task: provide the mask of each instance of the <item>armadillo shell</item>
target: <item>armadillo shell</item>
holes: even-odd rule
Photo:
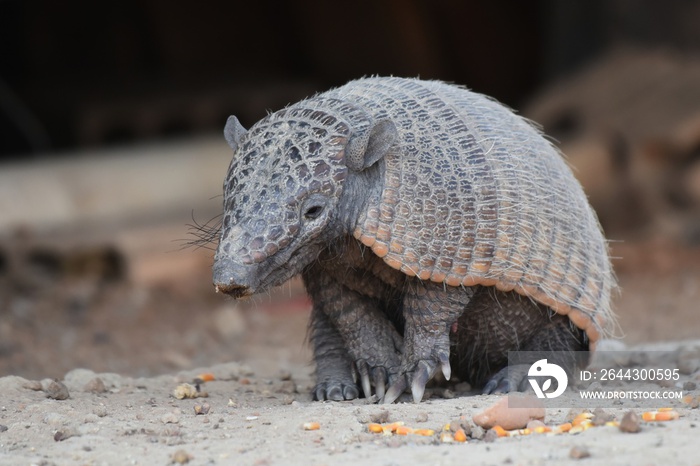
[[[606,243],[597,220],[580,185],[558,151],[528,122],[500,104],[482,95],[446,83],[394,78],[370,78],[352,82],[326,94],[361,106],[376,119],[390,118],[399,130],[400,144],[384,158],[384,184],[380,193],[370,201],[353,234],[392,267],[412,276],[452,286],[492,285],[503,291],[514,290],[570,317],[572,322],[587,333],[593,347],[614,320],[611,308],[611,291],[616,287]]]

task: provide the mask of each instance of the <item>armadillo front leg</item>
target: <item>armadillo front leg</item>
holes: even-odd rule
[[[380,309],[379,301],[347,287],[322,270],[316,270],[312,268],[303,274],[304,281],[314,304],[314,312],[311,325],[317,371],[318,384],[314,392],[317,399],[324,397],[328,399],[351,399],[352,389],[346,388],[352,376],[352,363],[359,375],[363,391],[366,397],[371,396],[373,386],[378,397],[383,398],[387,385],[394,383],[400,368],[400,359],[402,338]]]
[[[450,330],[464,312],[473,293],[473,289],[447,286],[440,284],[415,280],[410,283],[404,296],[404,315],[405,319],[404,340],[404,349],[402,360],[402,376],[388,389],[383,403],[391,403],[397,399],[410,384],[414,402],[421,402],[427,383],[440,368],[447,380],[451,377],[450,356]]]

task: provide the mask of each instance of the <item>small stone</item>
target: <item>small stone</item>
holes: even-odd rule
[[[195,416],[196,415],[205,415],[209,413],[210,409],[210,405],[207,403],[200,404],[198,404],[194,405]]]
[[[201,396],[196,387],[188,383],[184,383],[179,385],[175,388],[173,392],[173,396],[178,399],[192,398],[196,398],[199,396]]]
[[[580,459],[587,458],[591,456],[589,451],[586,447],[580,446],[573,446],[569,453],[569,456],[574,459]]]
[[[429,418],[428,413],[424,411],[422,411],[416,414],[415,420],[418,424],[419,423],[427,422]]]
[[[70,438],[75,436],[79,436],[79,433],[73,429],[67,428],[69,429],[66,429],[60,430],[55,433],[53,438],[56,442],[63,441]]]
[[[171,464],[185,464],[192,460],[193,456],[188,453],[185,450],[181,449],[173,453],[171,457]]]
[[[101,405],[100,406],[96,406],[93,410],[93,413],[97,416],[101,418],[107,416],[107,410],[105,406]]]
[[[641,429],[641,419],[634,411],[630,411],[625,414],[620,422],[619,426],[619,430],[623,432],[630,433],[638,433]]]
[[[57,400],[67,400],[70,396],[69,392],[66,386],[61,382],[57,380],[52,380],[45,389],[46,397]]]
[[[483,441],[487,443],[490,443],[495,441],[498,437],[498,435],[496,431],[490,429],[484,434],[483,435]]]
[[[456,396],[455,392],[453,392],[452,390],[445,388],[442,393],[442,397],[445,399],[454,399]]]
[[[8,429],[9,428],[5,425],[0,424],[0,433],[2,432],[6,432]]]
[[[108,391],[103,381],[100,377],[93,378],[84,385],[83,390],[85,392],[98,394],[99,393],[104,393]]]
[[[279,378],[281,381],[285,381],[292,380],[292,375],[290,371],[286,370],[280,370],[279,374]]]
[[[34,380],[29,380],[23,384],[23,388],[28,389],[34,391],[41,391],[42,389],[42,385],[40,381]]]
[[[477,425],[472,428],[471,429],[470,437],[473,439],[479,440],[483,438],[485,434],[485,432],[483,428]]]
[[[608,413],[601,408],[596,408],[593,412],[592,424],[595,426],[600,426],[604,425],[608,422],[614,420],[614,416]]]
[[[526,426],[526,428],[532,431],[533,431],[537,428],[542,428],[546,427],[546,424],[539,420],[536,419],[529,421]]]
[[[374,413],[370,414],[370,422],[379,424],[386,423],[389,421],[389,411],[387,410],[382,409],[382,410],[376,413]]]
[[[684,391],[691,391],[696,390],[697,386],[697,383],[693,381],[686,381],[683,385],[683,387],[682,387]]]
[[[455,420],[451,422],[450,423],[450,429],[452,432],[456,432],[461,429],[464,431],[467,436],[470,436],[471,432],[471,426],[465,419],[461,419],[459,420]]]

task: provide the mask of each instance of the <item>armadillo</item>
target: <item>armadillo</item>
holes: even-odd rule
[[[234,153],[224,184],[224,216],[213,270],[215,289],[237,298],[260,293],[301,274],[312,303],[310,333],[316,366],[315,400],[344,400],[373,394],[389,403],[410,387],[415,402],[422,399],[427,382],[440,370],[448,380],[454,367],[461,378],[483,386],[486,393],[509,391],[523,385],[515,370],[508,374],[506,352],[544,349],[569,351],[593,349],[615,321],[610,298],[616,287],[605,238],[582,189],[561,155],[534,125],[489,97],[444,82],[392,77],[372,77],[353,81],[271,113],[247,130],[232,115],[223,132]]]

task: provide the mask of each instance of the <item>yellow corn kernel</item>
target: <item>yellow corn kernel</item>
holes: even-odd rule
[[[396,427],[395,432],[398,435],[407,435],[413,433],[414,433],[414,429],[411,428],[406,426],[401,425]]]
[[[502,427],[498,425],[496,425],[491,429],[495,431],[498,437],[505,437],[509,436],[509,433]]]
[[[464,429],[460,428],[454,434],[454,440],[457,442],[463,443],[467,441],[467,437],[465,432]]]
[[[430,429],[417,429],[413,431],[414,434],[424,436],[431,436],[435,434],[434,430]]]
[[[443,431],[440,435],[440,442],[443,443],[451,443],[455,441],[455,440],[451,432],[447,431]]]
[[[370,423],[369,425],[368,423],[368,428],[369,432],[374,433],[382,433],[383,431],[382,425],[377,423]]]
[[[675,411],[664,411],[660,412],[658,411],[656,412],[644,413],[642,418],[646,421],[666,421],[677,420],[679,417],[679,413]],[[649,416],[645,417],[646,414],[649,414]]]
[[[565,423],[557,427],[557,432],[559,432],[561,433],[570,431],[572,427],[573,427],[571,423]]]
[[[317,422],[307,422],[303,424],[304,431],[305,430],[310,431],[315,430],[319,430],[320,428],[320,424]]]
[[[384,430],[387,430],[391,432],[396,432],[397,428],[403,426],[404,426],[404,422],[400,421],[399,421],[383,425]]]

